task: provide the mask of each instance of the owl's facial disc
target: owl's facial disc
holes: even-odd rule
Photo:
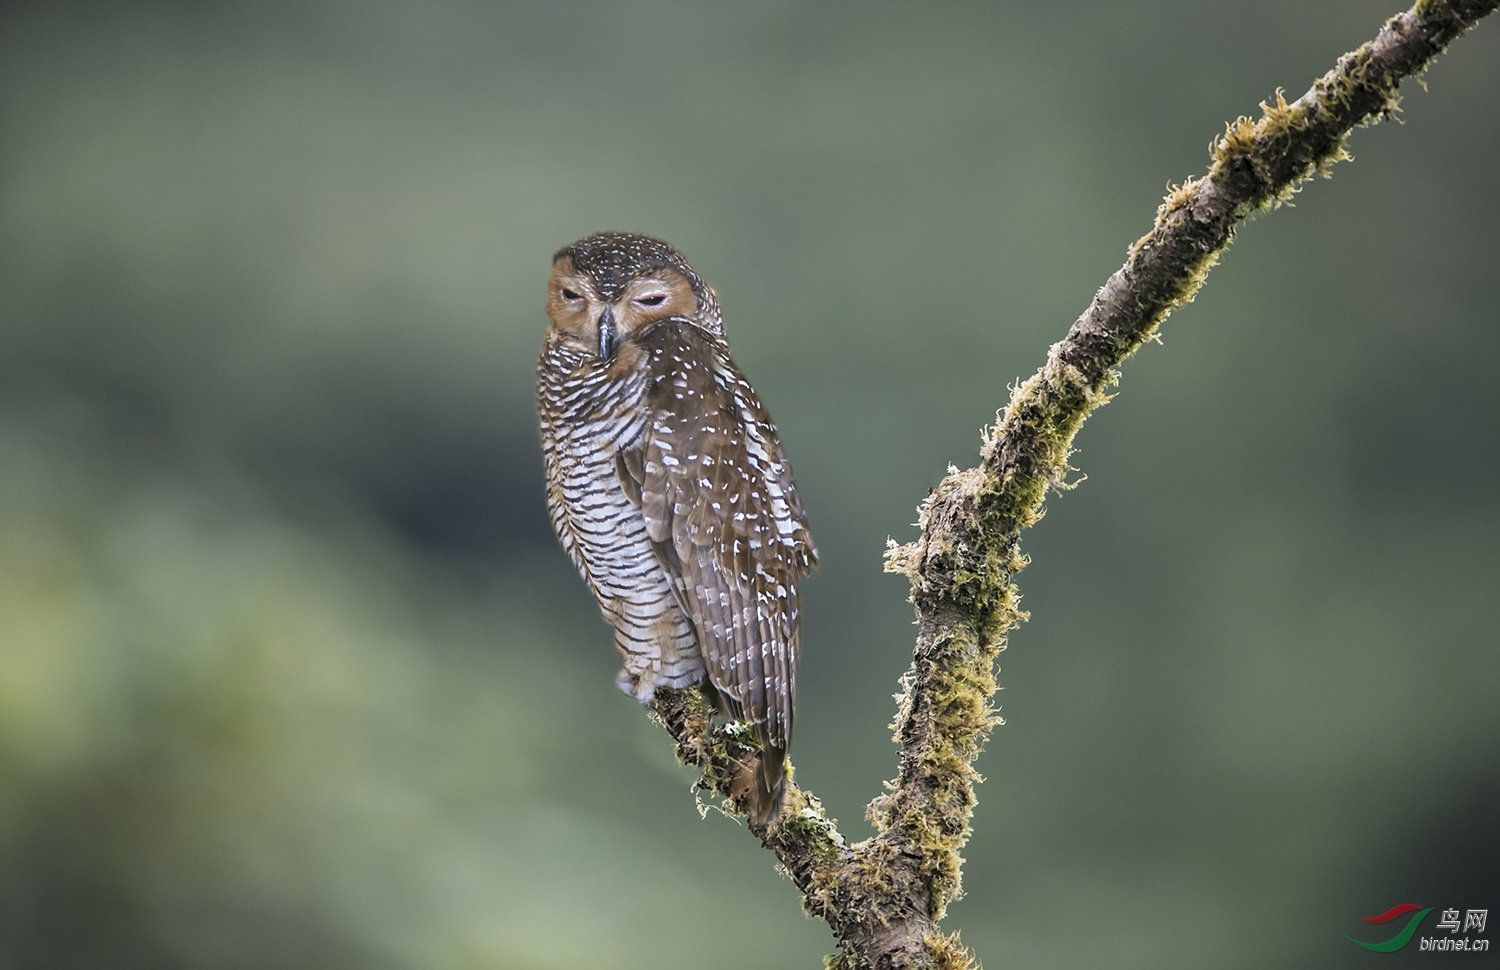
[[[579,345],[580,349],[601,350],[604,342],[601,324],[607,305],[590,279],[575,269],[570,259],[563,258],[557,262],[548,285],[547,312],[552,322],[552,329],[572,343]],[[619,343],[616,336],[611,344]]]
[[[689,282],[681,273],[671,268],[663,268],[629,281],[614,303],[618,323],[622,337],[626,338],[643,333],[656,323],[674,317],[692,320],[697,318],[698,302]]]
[[[624,346],[663,320],[673,318],[695,321],[698,316],[698,300],[689,281],[681,272],[671,267],[648,268],[638,276],[622,280],[612,274],[601,276],[579,270],[567,255],[556,262],[548,288],[547,310],[554,331],[579,348],[596,353],[602,364],[609,365],[621,355]]]

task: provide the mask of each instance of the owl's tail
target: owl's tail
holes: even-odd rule
[[[768,827],[778,819],[784,806],[785,791],[786,751],[785,747],[775,747],[768,744],[762,750],[758,769],[751,787],[749,814],[752,826],[759,828]]]

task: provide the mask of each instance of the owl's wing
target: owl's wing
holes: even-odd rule
[[[708,675],[735,717],[748,720],[765,746],[785,752],[791,738],[798,643],[797,583],[816,563],[816,553],[786,459],[770,416],[720,344],[694,327],[669,322],[656,327],[642,342],[649,354],[648,429],[639,447],[621,453],[617,464],[627,494],[639,504],[657,556],[675,586],[679,601],[697,629]]]

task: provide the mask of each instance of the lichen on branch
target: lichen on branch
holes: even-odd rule
[[[1388,21],[1373,40],[1346,54],[1302,96],[1289,104],[1279,90],[1257,119],[1239,118],[1211,143],[1209,172],[1172,189],[1158,209],[1152,229],[1128,248],[1126,263],[1106,281],[1036,374],[1014,389],[994,428],[985,432],[977,467],[951,471],[921,506],[918,539],[889,549],[886,568],[908,576],[919,628],[912,664],[904,676],[893,729],[901,750],[898,776],[867,810],[877,834],[850,846],[812,794],[791,783],[781,823],[769,829],[752,827],[802,892],[806,910],[828,921],[841,950],[828,964],[836,968],[961,968],[975,965],[955,936],[942,936],[936,925],[961,890],[961,856],[975,803],[973,763],[994,724],[995,663],[1010,629],[1024,620],[1013,579],[1027,563],[1019,548],[1020,532],[1040,519],[1048,491],[1066,488],[1073,439],[1089,413],[1108,401],[1120,364],[1144,344],[1172,311],[1189,303],[1241,222],[1286,200],[1309,178],[1347,157],[1345,141],[1354,128],[1396,113],[1400,81],[1418,76],[1447,45],[1500,5],[1500,0],[1425,0]],[[749,733],[713,723],[711,707],[699,691],[658,691],[652,707],[677,742],[679,759],[701,769],[700,787],[726,800],[728,810],[743,812],[759,748]]]

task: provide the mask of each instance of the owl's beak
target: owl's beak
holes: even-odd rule
[[[612,308],[605,307],[597,325],[598,347],[598,354],[602,363],[609,364],[614,359],[618,344],[618,338]]]

